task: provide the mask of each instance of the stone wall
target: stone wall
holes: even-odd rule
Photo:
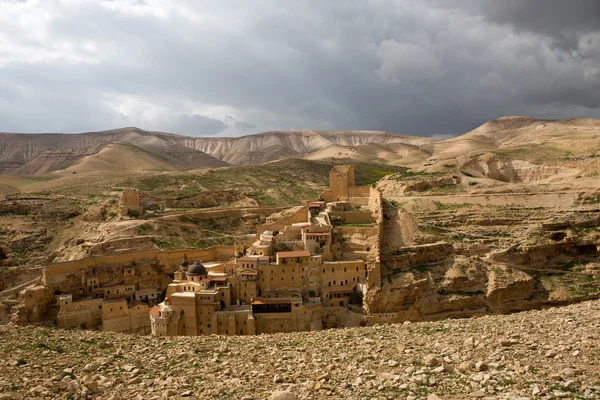
[[[340,223],[345,224],[372,224],[375,222],[372,215],[371,211],[332,211],[329,216]]]
[[[141,195],[139,189],[134,189],[128,188],[123,191],[121,198],[121,216],[123,217],[127,216],[138,217],[143,214],[143,208],[141,205]]]
[[[210,191],[204,191],[186,195],[178,196],[174,198],[164,200],[165,206],[171,208],[201,208],[223,206],[229,203],[233,203],[237,201],[242,200],[246,197],[243,192],[236,190],[212,190]]]
[[[105,302],[102,317],[102,331],[129,333],[142,334],[149,334],[150,330],[149,307],[145,304],[141,303],[129,308],[125,300],[120,302]]]
[[[256,326],[256,334],[286,333],[304,331],[317,331],[322,329],[323,310],[322,305],[320,303],[313,305],[307,305],[293,304],[291,313],[268,313],[254,314],[254,318]]]
[[[93,267],[105,265],[126,264],[134,262],[143,262],[158,261],[158,250],[149,250],[123,253],[92,257],[88,257],[83,259],[58,263],[50,263],[45,271],[45,279],[48,281],[44,284],[51,284],[53,277],[59,276]]]
[[[92,299],[77,301],[72,301],[72,299],[66,299],[59,302],[60,310],[57,317],[57,326],[60,328],[89,328],[100,325],[102,323],[103,299]]]

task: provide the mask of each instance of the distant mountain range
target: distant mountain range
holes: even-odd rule
[[[78,172],[103,170],[114,171],[159,171],[186,170],[262,163],[291,157],[313,159],[350,158],[397,165],[413,166],[466,156],[474,152],[493,152],[503,149],[529,146],[533,144],[558,147],[561,152],[567,152],[568,142],[574,139],[591,140],[591,145],[599,147],[600,119],[578,119],[558,121],[533,119],[526,117],[503,117],[489,122],[464,135],[444,140],[375,131],[274,131],[234,138],[199,138],[161,132],[151,132],[132,127],[106,131],[75,134],[24,134],[0,133],[0,173],[15,175],[41,175],[57,171]]]

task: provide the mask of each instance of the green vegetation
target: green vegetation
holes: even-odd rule
[[[494,151],[494,154],[504,158],[515,159],[522,159],[527,160],[533,163],[542,163],[550,159],[559,159],[564,160],[571,156],[571,152],[565,151],[551,146],[545,143],[534,144],[534,143],[526,144],[515,146],[505,149]]]
[[[438,293],[441,297],[446,298],[458,297],[483,295],[484,293],[483,291],[467,292],[463,291],[441,290]]]
[[[443,194],[460,192],[464,192],[466,190],[465,189],[462,185],[458,184],[454,184],[452,185],[447,185],[436,187],[429,189],[429,192],[435,194],[440,193],[438,194]]]
[[[342,223],[338,225],[340,226],[338,227],[342,227],[361,228],[374,228],[376,227],[375,224],[362,223]]]
[[[422,232],[426,234],[435,235],[443,235],[448,233],[449,232],[445,229],[437,226],[431,225],[427,225],[429,226],[420,226],[419,229]]]
[[[404,205],[408,204],[406,203],[408,202],[399,202],[395,200],[390,200],[389,203],[394,207],[398,209],[404,209]]]
[[[400,173],[396,173],[391,176],[390,175],[390,179],[399,181],[420,179],[426,177],[440,177],[448,174],[447,173],[441,172],[433,172],[421,171],[407,170]]]
[[[474,206],[474,204],[470,203],[461,203],[457,204],[449,203],[442,203],[438,201],[433,201],[436,206],[438,210],[453,210],[465,208],[470,208]]]
[[[355,181],[357,186],[367,186],[375,184],[381,179],[386,176],[399,173],[404,173],[408,170],[406,167],[386,165],[386,164],[360,162],[352,159],[346,159],[342,160],[337,160],[330,166],[337,165],[354,165],[355,173]]]

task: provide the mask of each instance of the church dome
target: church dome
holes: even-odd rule
[[[196,261],[188,268],[188,269],[186,273],[187,276],[192,276],[207,275],[207,271],[205,267],[200,262]]]
[[[180,264],[180,266],[181,268],[188,267],[188,262],[186,257],[185,257]]]

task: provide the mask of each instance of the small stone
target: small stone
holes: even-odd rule
[[[463,343],[463,347],[470,349],[474,348],[475,342],[474,338],[472,337],[468,337]]]
[[[393,360],[389,360],[388,362],[388,366],[392,367],[396,367],[400,364],[397,361]]]
[[[484,376],[483,373],[479,372],[471,376],[471,380],[478,382],[480,382],[484,380]]]
[[[488,364],[482,361],[475,363],[475,367],[476,371],[483,371],[488,369]]]
[[[135,366],[131,365],[125,365],[121,368],[127,372],[130,372],[134,370],[135,368]]]
[[[557,352],[553,350],[549,350],[545,355],[545,357],[549,358],[553,358],[554,357],[558,354]]]
[[[96,382],[92,381],[85,384],[85,387],[92,393],[97,393],[98,391],[98,385]]]
[[[481,391],[476,391],[469,394],[471,395],[469,396],[478,398],[485,397],[485,393]]]
[[[191,390],[187,390],[181,393],[182,398],[183,397],[190,397],[192,395],[192,391]]]
[[[88,372],[87,373],[96,371],[98,368],[98,366],[97,365],[93,363],[89,363],[88,365],[87,363],[83,369],[84,372]]]
[[[467,372],[471,370],[472,368],[472,363],[466,361],[459,364],[459,365],[457,369],[461,372]]]
[[[297,395],[291,392],[287,391],[274,391],[271,395],[271,400],[295,400],[297,399]]]
[[[437,395],[432,393],[427,396],[427,400],[443,400]]]
[[[429,367],[435,367],[439,365],[440,364],[440,360],[434,355],[430,354],[425,357],[424,360],[425,365]]]
[[[282,376],[278,374],[276,374],[273,378],[273,382],[276,383],[282,383],[284,381]]]
[[[532,393],[533,396],[536,396],[540,394],[541,392],[541,390],[539,386],[537,385],[536,384],[533,388]]]

